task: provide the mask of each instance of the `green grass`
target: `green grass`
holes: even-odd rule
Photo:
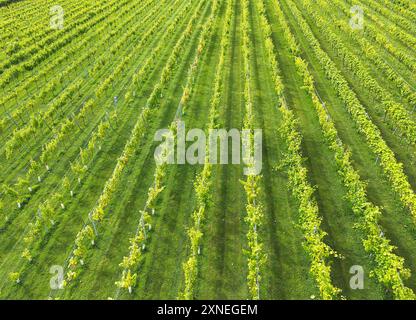
[[[97,45],[97,53],[70,73],[66,82],[59,87],[59,92],[80,76],[80,70],[91,67],[100,54],[106,55],[107,62],[96,76],[85,77],[78,95],[65,103],[50,125],[55,129],[89,97],[93,97],[97,87],[131,51],[135,56],[104,97],[96,98],[98,107],[77,132],[61,143],[49,164],[52,170],[47,174],[21,210],[8,196],[0,194],[0,200],[6,199],[5,207],[0,209],[0,219],[7,215],[9,220],[0,231],[0,299],[46,299],[50,297],[64,299],[176,299],[184,286],[183,264],[190,255],[190,243],[187,231],[193,223],[191,215],[196,206],[195,179],[202,169],[201,165],[170,165],[164,180],[164,189],[157,201],[150,238],[137,271],[138,281],[131,294],[115,285],[121,276],[122,269],[119,264],[129,251],[129,239],[135,235],[141,213],[146,203],[148,189],[153,183],[156,166],[153,155],[156,145],[152,138],[157,129],[167,128],[174,119],[186,82],[187,74],[197,50],[199,35],[212,10],[212,1],[204,2],[172,77],[165,86],[161,106],[153,113],[144,137],[124,170],[106,211],[106,217],[99,227],[95,246],[90,249],[81,273],[75,283],[64,290],[51,290],[49,284],[52,274],[48,273],[52,264],[65,266],[72,251],[77,233],[88,220],[88,214],[95,205],[128,139],[140,113],[158,81],[176,43],[184,31],[200,0],[195,0],[171,35],[165,35],[166,28],[189,0],[168,0],[162,7],[155,0],[148,9],[134,17],[127,25],[137,30],[133,38],[123,44],[115,56],[109,53],[107,44]],[[253,51],[250,62],[255,127],[263,130],[263,156],[260,201],[264,209],[263,224],[257,228],[267,259],[261,270],[260,298],[265,299],[309,299],[320,294],[310,272],[310,261],[302,243],[304,239],[299,226],[299,205],[292,195],[284,169],[277,169],[282,160],[287,144],[278,131],[282,123],[255,1],[249,1],[250,39]],[[286,41],[272,0],[264,0],[288,104],[299,122],[299,130],[303,137],[302,150],[309,181],[316,189],[314,196],[317,201],[323,229],[327,234],[324,241],[343,257],[331,259],[331,279],[346,299],[391,299],[391,294],[369,274],[374,267],[373,260],[365,251],[362,242],[364,236],[354,225],[359,221],[345,197],[347,192],[338,173],[333,153],[327,146],[311,99],[304,88]],[[290,10],[287,3],[292,2],[299,8],[322,47],[338,67],[401,163],[412,186],[416,187],[416,171],[413,160],[414,148],[408,148],[385,122],[370,94],[343,64],[341,59],[302,7],[302,0],[284,0],[279,2],[316,83],[316,88],[323,100],[343,142],[352,152],[353,165],[368,184],[368,199],[382,208],[381,226],[413,275],[404,283],[416,291],[415,223],[403,207],[362,135],[358,131],[340,98],[332,87]],[[240,180],[245,180],[242,165],[213,165],[211,193],[212,201],[206,212],[195,289],[195,299],[246,299],[250,296],[247,284],[247,226],[245,222],[247,198]],[[244,96],[244,61],[242,49],[242,4],[240,0],[221,1],[212,33],[198,66],[190,102],[182,119],[188,128],[208,129],[208,118],[219,57],[227,4],[233,2],[233,17],[225,67],[222,71],[223,85],[219,110],[219,127],[225,129],[242,128],[245,113]],[[58,222],[36,248],[34,261],[26,264],[20,256],[24,246],[23,237],[38,208],[60,185],[81,148],[87,144],[92,133],[108,111],[114,110],[113,96],[118,96],[118,119],[112,126],[73,197],[65,201],[65,210],[60,210]],[[44,144],[56,134],[43,127],[20,147],[15,156],[7,161],[4,156],[4,146],[0,146],[1,160],[0,184],[13,184],[26,173],[30,159],[38,159]],[[357,56],[375,79],[399,101],[405,103],[397,89],[362,53],[360,47],[346,34],[334,25],[331,30],[337,34],[348,49]],[[140,94],[129,104],[123,95],[131,85],[132,76],[162,41],[163,46],[146,82],[139,87]],[[405,80],[416,86],[412,72],[371,39],[366,37]],[[350,268],[354,265],[362,265],[365,271],[365,290],[350,289]],[[167,16],[145,46],[132,51],[141,37],[156,20],[166,12]],[[337,7],[332,11],[313,6],[325,20],[350,19]],[[6,86],[5,93],[20,87],[22,79],[31,75],[29,70]],[[42,70],[65,50],[60,49],[38,65],[34,70]],[[20,285],[8,280],[9,273],[23,269]],[[46,110],[47,103],[59,95],[57,91],[46,94],[45,103],[32,111]],[[73,40],[68,46],[76,44],[106,21],[106,19]],[[39,90],[32,84],[19,99],[23,101]],[[15,128],[11,126],[0,133],[3,144],[7,141]],[[50,77],[54,76],[76,57],[69,57],[67,61],[51,71]],[[11,111],[18,107],[12,99],[0,109]],[[152,8],[158,8],[147,24],[142,21]],[[128,29],[123,29],[111,40],[115,41]],[[39,81],[40,88],[49,82],[46,78]],[[23,33],[16,21],[17,34]],[[10,6],[22,11],[17,3]],[[411,54],[410,48],[400,46]],[[381,21],[390,23],[384,16]],[[122,23],[123,16],[115,24]]]

